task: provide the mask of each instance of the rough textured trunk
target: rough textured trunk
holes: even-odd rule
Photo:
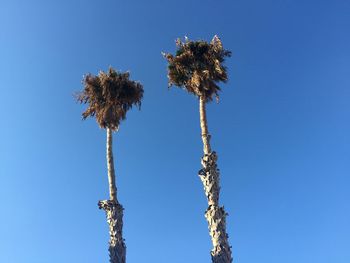
[[[208,203],[208,207],[206,211],[205,216],[208,222],[209,233],[211,237],[213,248],[211,252],[212,262],[215,263],[231,263],[232,261],[231,248],[228,241],[228,236],[226,232],[226,217],[227,213],[225,212],[224,207],[219,207],[220,181],[220,175],[217,166],[217,157],[216,153],[211,151],[210,142],[210,136],[208,132],[206,114],[205,101],[204,97],[200,97],[200,120],[201,132],[203,143],[203,147],[204,155],[202,159],[202,168],[198,173],[203,184]]]
[[[105,210],[107,219],[107,222],[109,226],[109,232],[110,236],[109,247],[110,263],[126,263],[126,247],[122,236],[123,218],[123,207],[117,202],[113,200],[103,200],[98,203],[99,208]]]
[[[115,179],[114,162],[113,163],[112,141],[112,130],[109,128],[107,128],[107,162],[108,174],[109,188],[110,200],[106,200],[100,201],[98,203],[99,208],[105,210],[109,229],[110,238],[109,245],[110,263],[126,263],[126,247],[122,236],[123,220],[123,209],[122,205],[118,203]]]

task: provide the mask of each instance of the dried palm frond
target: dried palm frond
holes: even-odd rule
[[[127,111],[134,105],[140,108],[143,95],[143,87],[141,83],[129,79],[129,72],[119,72],[110,67],[107,73],[100,71],[98,75],[87,74],[83,79],[84,89],[77,94],[77,101],[84,104],[88,104],[88,108],[82,114],[84,120],[88,117],[95,117],[98,123],[101,128],[110,128],[113,130],[117,130],[121,121],[125,119]]]
[[[168,53],[163,53],[163,56],[168,60],[168,72],[169,86],[175,85],[180,87],[184,87],[188,92],[198,96],[203,96],[207,101],[211,101],[214,96],[218,98],[220,89],[217,83],[220,82],[226,82],[228,78],[226,68],[223,64],[226,57],[231,57],[231,52],[224,49],[221,40],[215,35],[210,43],[201,40],[199,41],[191,41],[186,37],[184,43],[179,39],[176,40],[177,49],[175,55]]]

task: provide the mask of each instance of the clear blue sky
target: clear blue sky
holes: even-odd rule
[[[115,1],[109,0],[97,1],[1,0],[0,5],[0,110],[1,114],[0,145],[0,263],[85,263],[108,262],[108,231],[104,213],[97,208],[97,201],[108,197],[105,157],[105,131],[98,128],[95,120],[81,121],[82,107],[74,102],[71,94],[80,89],[83,74],[107,69],[110,64],[120,70],[130,70],[133,79],[143,81],[145,92],[142,110],[132,110],[115,137],[114,146],[119,198],[125,208],[124,229],[129,263],[148,263],[210,262],[209,252],[211,245],[204,216],[206,201],[197,172],[200,168],[201,146],[197,99],[178,89],[167,90],[166,63],[160,51],[175,52],[175,38],[187,35],[192,39],[210,40],[215,33],[221,37],[225,47],[234,53],[227,63],[231,80],[222,86],[221,103],[208,105],[209,129],[213,136],[212,146],[218,153],[222,179],[222,202],[228,212],[228,230],[236,263],[350,263],[350,147],[350,1],[240,0]]]

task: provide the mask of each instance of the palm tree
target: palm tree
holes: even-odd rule
[[[107,130],[107,142],[106,146],[107,150],[107,162],[110,200],[98,201],[99,208],[105,210],[109,227],[110,240],[109,245],[110,263],[125,263],[126,259],[126,248],[122,234],[123,222],[123,206],[118,202],[112,147],[112,132],[117,131],[121,121],[125,119],[127,111],[135,105],[140,108],[143,95],[143,87],[140,83],[130,80],[128,71],[124,73],[116,71],[110,67],[107,73],[100,71],[97,76],[89,74],[83,78],[84,90],[77,94],[77,100],[81,103],[89,105],[82,115],[83,119],[90,117],[95,117],[100,127]]]
[[[216,164],[217,160],[216,152],[211,150],[210,141],[210,136],[208,130],[206,114],[206,103],[212,101],[214,97],[219,98],[220,87],[216,84],[219,82],[226,82],[228,78],[226,67],[223,65],[225,58],[230,56],[231,52],[223,48],[221,40],[215,35],[210,43],[203,41],[190,41],[186,38],[184,43],[179,38],[176,42],[177,47],[176,54],[162,53],[168,62],[168,71],[169,87],[175,85],[184,89],[198,97],[199,103],[201,133],[204,155],[202,159],[202,168],[198,173],[203,184],[208,203],[208,207],[206,211],[205,216],[208,222],[213,248],[211,251],[212,262],[217,263],[228,263],[232,262],[231,249],[226,231],[226,213],[223,207],[219,207],[219,195],[220,191],[219,178],[219,171]]]

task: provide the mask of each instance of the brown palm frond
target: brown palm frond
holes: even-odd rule
[[[77,94],[77,101],[84,104],[88,104],[88,108],[82,114],[83,119],[90,117],[95,117],[98,123],[101,128],[110,128],[113,130],[117,130],[121,121],[125,119],[127,111],[134,105],[140,108],[143,95],[143,87],[141,83],[129,79],[130,75],[129,72],[119,72],[110,67],[108,72],[100,71],[98,75],[87,74],[83,80],[84,90]]]
[[[179,39],[176,40],[177,49],[175,55],[168,53],[162,53],[168,62],[168,72],[169,86],[175,85],[180,87],[184,87],[188,92],[200,96],[204,96],[207,101],[211,101],[214,97],[218,97],[220,89],[217,83],[220,82],[226,82],[228,78],[227,73],[227,68],[222,64],[225,62],[225,58],[231,56],[231,52],[224,49],[221,41],[218,36],[215,35],[210,43],[202,40],[196,41],[191,41],[186,37],[184,43]]]

